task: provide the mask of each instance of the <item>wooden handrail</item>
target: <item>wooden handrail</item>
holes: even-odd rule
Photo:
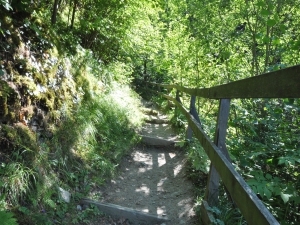
[[[192,129],[196,137],[200,142],[205,151],[212,163],[205,197],[201,210],[208,215],[202,215],[203,221],[207,224],[211,223],[207,210],[207,205],[214,204],[213,200],[217,199],[214,192],[218,189],[219,177],[222,179],[227,191],[235,204],[238,206],[249,225],[279,225],[278,221],[273,216],[255,194],[240,175],[234,169],[230,161],[229,155],[226,149],[225,142],[226,133],[230,102],[231,98],[300,98],[300,65],[241,80],[218,86],[200,89],[194,88],[188,88],[176,85],[151,83],[151,84],[170,89],[177,89],[176,95],[176,99],[168,95],[158,92],[161,95],[167,99],[173,101],[185,116],[189,123],[189,129]],[[203,130],[201,126],[200,121],[194,106],[196,96],[213,99],[220,99],[219,113],[218,118],[215,139],[214,143]],[[191,109],[189,113],[182,104],[179,97],[178,91],[182,91],[191,95]],[[189,132],[189,137],[192,135]]]
[[[280,225],[274,217],[262,203],[240,175],[235,171],[233,166],[219,148],[214,144],[203,130],[201,126],[193,116],[188,112],[183,105],[176,101],[176,99],[170,96],[164,94],[160,94],[169,100],[173,101],[186,117],[195,135],[200,142],[205,151],[209,157],[212,163],[217,170],[224,184],[231,195],[234,201],[240,209],[246,220],[250,225]]]
[[[209,88],[204,88],[200,89],[196,88],[188,88],[177,85],[164,84],[150,83],[156,85],[170,89],[174,88],[180,91],[196,96],[213,99],[220,99],[225,98],[229,99],[234,98],[300,98],[300,65],[295,66],[280,70],[240,80],[226,84],[213,87]]]

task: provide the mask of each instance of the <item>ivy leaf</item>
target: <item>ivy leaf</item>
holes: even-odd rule
[[[2,70],[0,70],[0,76],[3,76],[4,75],[4,71]]]
[[[278,160],[279,158],[278,165],[286,164],[285,163],[286,161],[284,157],[279,157]]]
[[[247,182],[248,185],[253,186],[254,185],[255,186],[258,182],[254,179],[249,179]]]
[[[263,38],[263,42],[265,43],[269,43],[270,42],[270,38],[266,36],[264,37]]]
[[[289,194],[285,194],[282,192],[280,193],[282,200],[283,200],[285,204],[286,203],[290,200],[288,199],[293,195]]]
[[[266,188],[262,185],[260,185],[258,184],[257,188],[257,192],[262,196],[264,196],[265,192],[264,188],[265,189]]]
[[[280,29],[283,33],[284,32],[288,29],[287,28],[284,24],[280,24]]]
[[[270,19],[267,21],[267,25],[270,26],[274,26],[276,24],[276,20],[272,19]]]
[[[255,35],[256,39],[262,39],[264,36],[264,34],[262,33],[258,33]]]
[[[261,14],[264,16],[269,16],[270,14],[270,12],[268,10],[264,9],[261,11]]]
[[[271,198],[272,194],[268,188],[266,186],[264,189],[264,194],[269,200]]]
[[[266,5],[265,2],[261,1],[260,0],[257,4],[258,7],[264,7]]]
[[[268,174],[266,174],[266,178],[270,180],[272,179],[272,175]]]

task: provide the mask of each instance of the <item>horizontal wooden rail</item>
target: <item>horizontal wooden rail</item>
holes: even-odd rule
[[[158,93],[167,99],[173,101],[176,105],[182,112],[188,120],[189,124],[195,135],[200,142],[205,151],[209,157],[212,163],[218,172],[223,182],[234,201],[241,211],[246,220],[248,224],[253,225],[279,225],[278,221],[274,217],[268,210],[251,189],[244,180],[234,169],[232,165],[222,152],[210,139],[205,133],[195,118],[185,109],[183,105],[174,98],[164,94]]]
[[[188,88],[176,85],[151,83],[151,84],[170,89],[177,89],[176,95],[176,99],[168,95],[158,92],[156,92],[169,100],[173,101],[186,117],[189,123],[189,127],[201,144],[211,161],[211,167],[205,197],[205,201],[203,201],[201,211],[203,212],[202,219],[206,225],[212,222],[209,218],[209,214],[206,208],[209,205],[214,205],[217,200],[219,180],[221,178],[226,188],[226,192],[229,192],[229,197],[238,207],[249,225],[278,225],[278,222],[247,184],[240,174],[237,173],[231,163],[225,144],[226,133],[228,117],[230,106],[230,99],[235,98],[300,98],[300,65],[292,67],[233,82],[215,87],[199,89],[195,88]],[[198,115],[194,108],[195,100],[195,96],[213,99],[220,99],[219,114],[216,127],[215,142],[212,141],[203,130],[200,125]],[[191,95],[191,109],[189,113],[180,102],[179,91],[187,93]],[[196,115],[197,121],[193,115]],[[188,134],[191,138],[191,133]]]
[[[200,89],[194,88],[188,88],[176,85],[150,83],[156,85],[170,89],[175,88],[180,91],[185,92],[191,95],[196,96],[213,99],[220,99],[227,98],[225,99],[238,98],[300,98],[300,65],[295,66],[280,70],[240,80],[226,84],[213,87]]]

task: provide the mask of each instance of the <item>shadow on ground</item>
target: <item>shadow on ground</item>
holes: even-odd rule
[[[186,176],[184,167],[186,162],[185,155],[182,149],[171,147],[163,147],[163,148],[139,145],[132,154],[127,156],[120,165],[120,175],[113,179],[102,189],[97,191],[101,194],[100,201],[115,204],[160,216],[166,217],[171,220],[166,224],[196,224],[195,214],[193,210],[193,184]]]

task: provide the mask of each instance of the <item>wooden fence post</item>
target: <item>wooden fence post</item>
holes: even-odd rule
[[[180,99],[179,93],[181,92],[178,90],[176,92],[176,100],[180,103],[182,103]]]
[[[180,91],[178,89],[176,92],[176,97],[177,103],[178,101],[181,105],[182,103],[179,95]],[[178,112],[178,108],[175,103],[175,108],[174,113],[175,117],[177,117],[179,113]]]
[[[262,75],[210,88],[198,89],[193,89],[176,85],[164,84],[157,84],[168,89],[174,88],[177,89],[176,98],[170,96],[162,93],[158,93],[175,104],[177,109],[179,109],[188,120],[194,134],[200,142],[212,163],[207,185],[206,194],[201,206],[201,218],[204,224],[207,225],[215,221],[211,212],[210,207],[215,205],[218,201],[218,190],[220,177],[223,180],[224,186],[229,198],[241,211],[248,224],[255,225],[259,224],[270,225],[280,225],[274,217],[264,205],[242,177],[233,167],[228,153],[226,149],[225,141],[230,107],[230,98],[270,98],[299,97],[300,65],[286,70],[272,72]],[[194,116],[191,114],[195,99],[191,98],[191,110],[187,111],[181,103],[179,96],[179,91],[195,96],[213,99],[220,99],[219,104],[219,110],[214,142],[210,139]],[[274,78],[276,85],[266,85]],[[286,82],[286,75],[295,82]],[[291,88],[292,92],[285,92]],[[214,169],[217,168],[218,173]],[[252,85],[249,86],[249,81]]]
[[[200,119],[197,112],[195,105],[196,100],[196,96],[191,96],[190,105],[190,113],[196,120],[201,125]],[[191,128],[190,125],[188,125],[186,137],[189,140],[191,140],[192,136],[193,133]]]
[[[226,134],[228,122],[229,113],[230,109],[230,99],[221,99],[219,105],[219,110],[218,115],[215,135],[215,139],[214,141],[217,147],[219,147],[228,160],[230,160],[230,158],[227,150],[225,140],[226,142]],[[218,173],[213,165],[211,164],[208,178],[208,182],[207,184],[205,197],[204,199],[208,202],[209,206],[214,206],[216,205],[218,201],[219,187],[219,182],[220,178]]]

